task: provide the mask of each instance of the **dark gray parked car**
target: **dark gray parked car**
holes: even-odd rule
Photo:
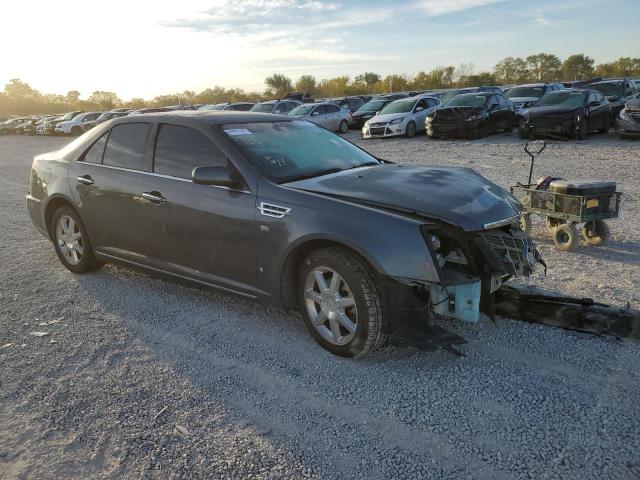
[[[520,205],[513,196],[470,169],[410,166],[381,161],[339,136],[312,123],[277,115],[234,112],[176,112],[125,117],[100,124],[61,150],[34,158],[26,207],[33,223],[42,234],[51,239],[61,263],[74,273],[85,273],[105,262],[118,261],[301,310],[310,333],[327,350],[345,356],[362,355],[411,323],[434,345],[461,343],[463,339],[433,324],[435,315],[476,322],[480,311],[492,314],[492,294],[505,278],[529,275],[539,257],[530,238],[519,228]]]

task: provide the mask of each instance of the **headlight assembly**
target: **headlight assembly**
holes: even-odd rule
[[[619,116],[622,120],[628,121],[632,121],[633,120],[631,116],[629,114],[626,108],[620,111]]]
[[[404,120],[404,117],[400,117],[400,118],[395,119],[389,122],[390,125],[394,125],[399,124]]]

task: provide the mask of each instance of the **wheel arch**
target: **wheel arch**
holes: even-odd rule
[[[49,199],[46,205],[44,214],[45,226],[49,236],[49,238],[52,238],[51,222],[55,211],[64,206],[71,208],[81,217],[77,209],[69,198],[59,195]]]
[[[294,308],[296,304],[295,288],[297,272],[301,263],[311,252],[329,247],[341,247],[353,253],[363,259],[375,272],[379,273],[383,271],[381,265],[377,262],[364,250],[360,247],[345,239],[337,238],[326,236],[316,236],[303,238],[290,247],[280,268],[280,301],[285,308]]]

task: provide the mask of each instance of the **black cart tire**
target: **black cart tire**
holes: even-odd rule
[[[520,216],[520,227],[523,231],[529,235],[531,234],[532,228],[532,223],[530,214],[526,213],[525,213]]]
[[[98,261],[95,256],[85,227],[77,212],[68,206],[64,206],[57,209],[54,213],[51,220],[50,233],[57,256],[64,267],[74,273],[81,274],[89,272],[102,266],[102,262]]]
[[[603,220],[596,220],[584,224],[581,230],[582,237],[589,245],[596,246],[600,246],[606,244],[606,243],[610,237],[610,230],[608,225]]]
[[[567,251],[571,251],[577,246],[578,242],[578,234],[575,227],[570,224],[562,224],[555,229],[553,233],[553,239],[555,244],[560,250]]]
[[[340,247],[329,247],[312,252],[300,265],[298,279],[299,304],[306,328],[314,339],[325,349],[334,354],[346,357],[359,357],[384,344],[386,340],[385,329],[385,319],[382,304],[382,295],[374,271],[361,257],[347,249]]]
[[[407,138],[411,138],[415,136],[416,132],[416,127],[415,123],[412,121],[407,124],[407,126],[405,130],[405,135]]]

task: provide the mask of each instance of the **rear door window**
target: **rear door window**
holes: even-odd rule
[[[145,170],[147,138],[150,128],[150,123],[130,123],[113,126],[106,145],[102,164],[107,165],[136,170]]]
[[[192,172],[195,167],[206,166],[222,166],[226,164],[226,156],[202,133],[189,127],[167,124],[161,124],[155,145],[154,164],[154,173],[188,179],[192,178]]]

